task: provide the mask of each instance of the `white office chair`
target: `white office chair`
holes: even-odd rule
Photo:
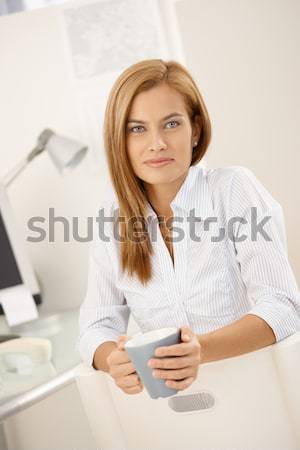
[[[144,387],[142,393],[131,395],[125,394],[115,383],[109,374],[90,368],[81,363],[75,370],[76,382],[98,449],[109,450],[272,450],[300,450],[300,331],[282,341],[254,352],[235,357],[200,365],[197,380],[188,388],[169,398],[151,399]]]

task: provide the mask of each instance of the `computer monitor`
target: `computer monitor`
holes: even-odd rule
[[[24,242],[21,238],[20,232],[13,214],[7,194],[4,185],[0,183],[0,314],[4,314],[1,302],[1,294],[6,290],[10,290],[19,285],[24,284],[28,289],[32,295],[34,300],[37,305],[42,303],[40,290],[32,267],[26,252]]]

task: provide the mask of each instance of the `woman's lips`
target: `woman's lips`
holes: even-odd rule
[[[146,162],[146,164],[152,167],[159,167],[164,166],[173,162],[174,160],[172,159],[170,160],[165,160],[157,162]]]

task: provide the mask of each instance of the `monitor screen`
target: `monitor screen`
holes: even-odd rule
[[[2,215],[0,210],[0,265],[0,290],[9,287],[21,284],[23,283],[17,264],[10,241],[4,223]]]
[[[1,291],[8,289],[12,289],[16,286],[23,284],[28,288],[36,304],[40,304],[42,300],[38,283],[24,244],[24,240],[20,234],[20,229],[15,219],[4,185],[0,183],[0,314],[4,313],[1,303]]]

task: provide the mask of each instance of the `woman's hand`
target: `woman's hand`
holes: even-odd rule
[[[155,356],[160,357],[164,357],[163,359],[157,358],[151,358],[148,362],[148,366],[154,369],[153,376],[159,378],[166,379],[166,386],[179,390],[183,390],[189,387],[197,377],[199,366],[201,362],[201,346],[195,333],[188,327],[181,327],[181,343],[174,345],[162,347],[158,347],[155,351]]]
[[[118,339],[117,344],[117,349],[113,350],[109,355],[106,360],[109,368],[109,373],[115,381],[116,385],[122,389],[125,393],[129,394],[133,394],[140,393],[143,389],[143,385],[125,349],[124,345],[128,337],[124,335],[120,335]]]

